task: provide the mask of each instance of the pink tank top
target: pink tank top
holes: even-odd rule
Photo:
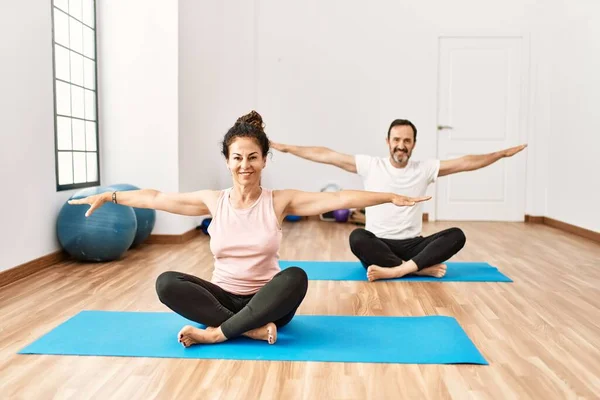
[[[211,281],[225,290],[232,293],[243,295],[254,294],[280,271],[280,267],[278,263],[279,255],[279,249],[282,235],[273,206],[273,196],[272,191],[263,188],[260,196],[253,205],[245,209],[236,209],[231,205],[229,197],[232,187],[223,191],[218,200],[216,210],[208,229],[210,237],[210,248],[214,256],[214,269]]]

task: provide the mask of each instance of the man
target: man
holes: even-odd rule
[[[446,272],[445,262],[463,248],[466,240],[464,233],[456,227],[441,231],[426,237],[421,236],[422,222],[422,206],[408,207],[396,207],[385,205],[366,208],[366,229],[358,228],[352,232],[349,239],[351,250],[367,269],[367,278],[371,281],[401,277],[408,274],[424,275],[442,278]],[[505,157],[511,157],[524,149],[528,145],[521,145],[489,154],[464,156],[457,159],[417,161],[410,159],[416,143],[417,130],[411,121],[396,118],[391,124],[388,130],[386,141],[389,148],[389,157],[373,157],[366,155],[350,155],[339,153],[324,147],[295,146],[271,142],[271,146],[277,150],[316,162],[333,165],[353,173],[357,173],[362,177],[365,191],[392,192],[413,197],[424,196],[428,186],[439,177],[461,172],[476,170],[487,166]]]

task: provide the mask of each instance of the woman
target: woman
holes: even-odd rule
[[[307,274],[297,266],[281,270],[278,263],[278,254],[282,234],[281,225],[286,214],[309,216],[344,208],[360,208],[390,202],[398,206],[411,206],[431,197],[409,198],[395,194],[360,191],[320,192],[313,193],[294,190],[269,190],[260,186],[261,174],[266,165],[269,144],[260,114],[253,111],[237,120],[224,137],[222,151],[233,180],[233,187],[220,191],[208,190],[186,193],[164,193],[148,189],[100,194],[77,200],[70,200],[69,204],[89,204],[88,216],[104,203],[110,201],[127,206],[155,209],[177,214],[196,216],[211,214],[213,218],[208,230],[210,237],[210,248],[214,255],[214,271],[210,282],[187,274],[171,271],[162,273],[157,279],[156,288],[159,300],[172,310],[188,319],[207,326],[203,329],[187,325],[178,333],[178,340],[186,347],[198,343],[218,343],[242,335],[273,344],[277,338],[277,329],[290,322],[305,296],[308,284]]]

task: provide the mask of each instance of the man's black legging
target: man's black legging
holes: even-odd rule
[[[358,227],[351,234],[349,240],[351,249],[354,254],[361,262],[365,268],[373,264],[383,267],[394,267],[412,259],[416,264],[419,270],[444,262],[460,251],[466,243],[466,238],[462,230],[458,228],[451,228],[426,237],[421,236],[407,239],[389,239],[379,238],[371,232]]]
[[[291,321],[306,294],[308,285],[308,279],[305,271],[297,267],[290,267],[278,273],[256,293],[251,295],[239,295],[231,293],[212,283],[188,274],[171,271],[162,273],[156,280],[156,291],[161,302],[175,312],[192,321],[212,327],[220,327],[224,335],[229,339],[272,322],[278,327],[282,327]]]

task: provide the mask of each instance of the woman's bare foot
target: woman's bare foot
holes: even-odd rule
[[[419,271],[413,273],[416,275],[425,276],[430,276],[438,278],[441,278],[446,275],[447,267],[445,264],[438,264],[433,266],[425,268]]]
[[[194,344],[210,344],[222,342],[226,340],[225,336],[223,334],[219,328],[211,327],[204,329],[197,328],[189,325],[187,325],[182,328],[178,334],[178,340],[184,347],[188,347]]]
[[[243,334],[243,335],[255,340],[262,340],[266,341],[270,344],[274,344],[277,340],[277,326],[273,323],[269,323],[261,327],[254,329]]]

